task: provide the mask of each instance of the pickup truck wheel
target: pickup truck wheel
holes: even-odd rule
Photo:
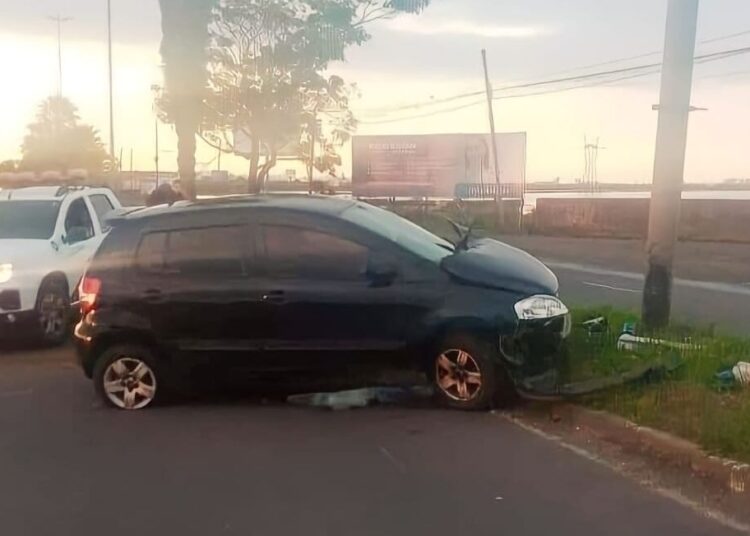
[[[159,362],[148,348],[136,345],[117,345],[105,350],[98,359],[94,367],[93,378],[96,392],[106,404],[122,410],[139,410],[148,407],[161,400],[164,388],[164,379],[160,374]]]
[[[67,340],[70,309],[70,299],[68,295],[67,286],[63,281],[51,279],[44,282],[40,289],[37,301],[36,310],[38,315],[40,336],[45,344],[59,345]]]

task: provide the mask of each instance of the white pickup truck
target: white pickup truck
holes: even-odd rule
[[[48,344],[59,344],[67,338],[71,298],[89,261],[108,231],[105,221],[106,213],[122,207],[113,192],[107,188],[56,186],[35,186],[31,187],[0,190],[0,339],[25,327],[30,327]]]

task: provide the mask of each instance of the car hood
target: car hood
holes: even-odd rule
[[[42,261],[54,251],[53,247],[50,240],[38,239],[0,239],[0,264],[7,263],[38,262]]]
[[[443,259],[442,268],[451,275],[465,283],[528,294],[545,294],[556,295],[559,287],[557,277],[541,261],[523,251],[493,239],[478,239],[473,241],[469,249],[457,252]]]

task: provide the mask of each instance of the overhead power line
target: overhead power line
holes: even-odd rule
[[[746,35],[750,35],[750,30],[746,30],[738,32],[732,34],[726,35],[700,41],[698,42],[701,44],[706,44],[733,38]]]
[[[658,74],[660,70],[651,70],[653,71],[624,76],[561,88],[550,89],[539,91],[497,96],[493,96],[493,100],[502,100],[545,95],[549,94],[560,93],[573,90],[599,86],[631,79]],[[468,103],[448,108],[442,109],[409,116],[404,116],[379,120],[361,120],[360,123],[365,124],[384,124],[424,118],[458,111],[483,104],[485,99],[481,98]]]
[[[495,95],[492,100],[497,100],[526,97],[557,93],[573,90],[609,84],[620,81],[654,75],[660,73],[661,63],[653,63],[644,65],[595,73],[573,77],[569,77],[504,87],[495,89],[494,93],[516,89],[523,89],[567,82],[586,82],[586,83],[560,88],[553,88],[535,92],[528,92],[506,95]],[[362,124],[383,124],[424,118],[457,111],[482,104],[483,99],[479,98],[464,104],[414,115],[371,120],[361,120]],[[743,54],[750,53],[750,46],[696,56],[694,59],[695,63],[700,64],[716,61]],[[612,78],[612,75],[625,75]],[[484,92],[478,92],[480,96]],[[609,77],[602,80],[603,77]]]
[[[370,112],[380,114],[432,106],[466,98],[482,95],[484,91],[473,91],[453,95],[438,99],[433,99],[392,107],[372,108],[364,111],[365,113]],[[662,50],[658,50],[621,58],[614,59],[550,73],[551,75],[568,73],[588,70],[592,68],[615,64],[644,58],[661,54]],[[735,38],[746,35],[750,35],[750,30],[745,30],[700,41],[700,44],[706,44]],[[513,89],[523,86],[523,84],[516,85],[498,88],[497,91]],[[659,63],[652,65],[661,65]]]
[[[572,68],[554,72],[549,74],[562,74],[604,66],[653,56],[661,54],[663,50],[655,50],[653,51],[631,56],[614,59]],[[707,44],[727,40],[746,35],[750,35],[750,30],[746,30],[730,34],[715,37],[700,41],[699,44]]]

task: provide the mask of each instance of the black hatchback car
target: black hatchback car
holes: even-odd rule
[[[444,403],[460,409],[480,409],[518,388],[529,375],[541,375],[551,364],[570,326],[568,310],[557,297],[558,280],[542,263],[522,251],[491,239],[462,240],[457,246],[388,211],[364,203],[338,198],[287,195],[227,198],[136,210],[110,220],[113,228],[97,252],[79,288],[82,318],[75,331],[80,363],[104,402],[128,410],[149,407],[183,379],[256,377],[266,373],[291,377],[311,373],[323,379],[343,371],[408,368],[426,372]]]

